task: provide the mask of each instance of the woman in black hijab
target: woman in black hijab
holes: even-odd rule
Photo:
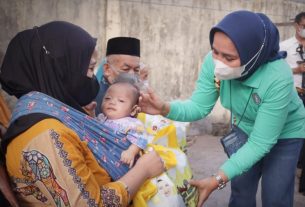
[[[124,176],[116,182],[111,182],[110,178],[106,171],[98,165],[86,143],[81,141],[78,133],[56,119],[56,112],[53,116],[45,113],[30,113],[19,117],[11,122],[2,144],[2,148],[6,156],[6,162],[8,173],[15,188],[20,203],[26,203],[30,206],[47,206],[52,205],[59,206],[63,205],[68,206],[127,206],[130,199],[145,180],[162,172],[163,166],[159,156],[154,152],[146,154],[140,158],[135,166]],[[93,70],[96,63],[95,56],[95,50],[96,40],[80,27],[66,22],[51,22],[44,25],[18,33],[10,42],[1,68],[0,79],[3,88],[6,92],[19,98],[25,95],[30,96],[35,91],[48,95],[50,101],[48,106],[52,108],[51,98],[62,102],[63,106],[57,113],[66,110],[65,104],[81,112],[85,113],[82,107],[90,103],[96,97],[99,87],[93,74]],[[30,111],[34,106],[36,101],[30,101],[25,107]],[[13,116],[21,107],[17,103]],[[47,99],[43,95],[41,99]]]

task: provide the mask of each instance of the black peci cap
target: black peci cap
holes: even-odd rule
[[[109,39],[107,43],[106,56],[114,54],[123,54],[127,55],[136,56],[140,57],[140,40],[136,38],[130,37],[117,37]]]

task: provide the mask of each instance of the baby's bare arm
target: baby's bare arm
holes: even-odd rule
[[[122,152],[121,157],[121,161],[124,163],[129,164],[130,169],[132,167],[134,163],[134,159],[136,155],[140,152],[141,149],[137,146],[135,144],[131,144],[129,148],[126,150]]]

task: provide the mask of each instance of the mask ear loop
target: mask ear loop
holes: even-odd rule
[[[262,44],[260,48],[256,54],[250,59],[246,65],[248,65],[251,61],[255,60],[254,61],[252,65],[248,70],[243,73],[241,77],[242,77],[248,74],[252,68],[253,68],[259,57],[265,45],[267,32],[265,23],[263,21],[261,18],[261,17],[258,16],[264,27],[264,39]]]
[[[49,55],[50,53],[47,49],[45,45],[43,43],[41,39],[39,33],[38,28],[36,25],[33,29],[37,30],[36,31],[37,36],[41,44],[43,49],[44,49],[46,55]]]

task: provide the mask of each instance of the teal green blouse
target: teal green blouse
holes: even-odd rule
[[[170,111],[167,117],[174,120],[181,121],[193,121],[201,119],[208,115],[214,106],[219,96],[222,105],[227,109],[232,110],[232,114],[236,119],[237,124],[245,110],[245,112],[238,126],[249,135],[248,142],[244,145],[223,164],[221,168],[228,177],[230,179],[245,172],[268,153],[277,142],[278,139],[295,138],[305,138],[305,110],[301,101],[293,85],[292,73],[288,64],[282,59],[267,63],[261,66],[254,74],[244,81],[230,80],[221,81],[219,92],[214,84],[214,63],[210,52],[204,59],[199,77],[196,83],[196,88],[189,100],[181,101],[175,101],[170,103]]]

